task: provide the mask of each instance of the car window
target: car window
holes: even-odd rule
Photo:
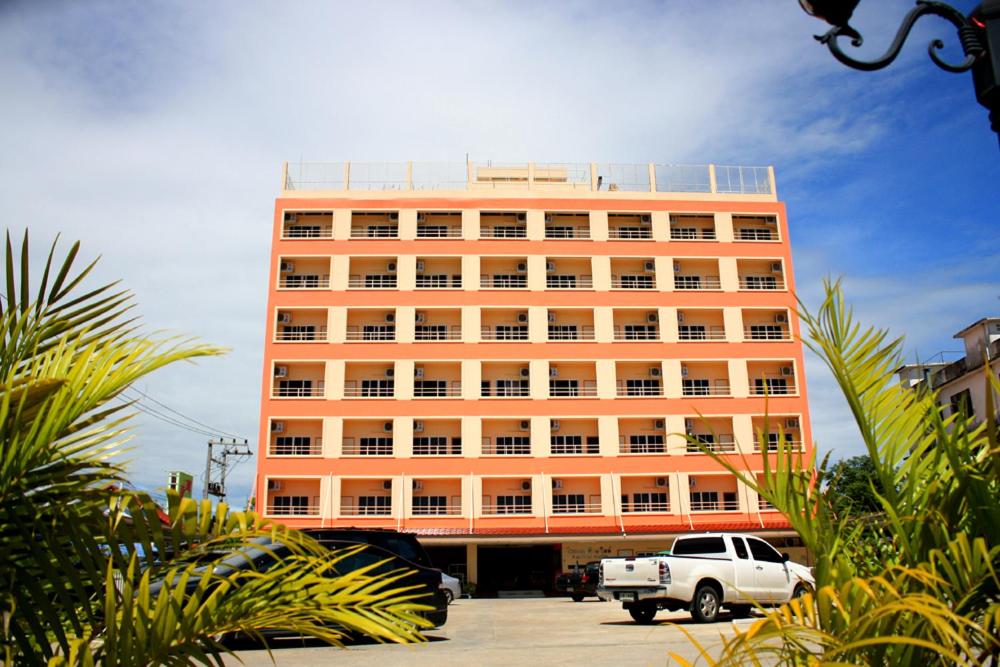
[[[692,555],[715,554],[726,554],[726,549],[723,538],[719,537],[709,537],[678,539],[674,544],[672,550],[672,555]]]
[[[746,545],[743,538],[737,537],[732,538],[734,549],[736,554],[739,559],[748,559],[749,556]]]
[[[748,538],[748,541],[751,553],[756,561],[782,563],[783,559],[779,553],[772,547],[766,543],[758,539]]]

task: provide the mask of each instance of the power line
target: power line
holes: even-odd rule
[[[167,423],[200,435],[204,435],[210,437],[216,436],[216,433],[192,427],[155,410],[146,406],[141,405],[137,400],[123,397],[119,395],[115,397],[121,401],[132,406],[141,412]]]
[[[130,390],[170,412],[188,421],[211,431],[216,435],[220,435],[238,439],[238,441],[245,438],[232,433],[226,432],[192,418],[166,405],[133,386]]]

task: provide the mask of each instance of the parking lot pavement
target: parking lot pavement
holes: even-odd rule
[[[534,599],[491,599],[459,600],[450,606],[448,623],[442,628],[428,633],[429,643],[417,645],[354,644],[343,650],[312,642],[304,646],[301,640],[276,642],[272,645],[274,658],[279,667],[322,665],[381,667],[404,665],[411,667],[546,665],[668,665],[670,650],[692,660],[699,654],[675,623],[681,625],[708,647],[718,647],[721,635],[732,636],[734,625],[746,628],[753,619],[733,621],[726,616],[715,624],[694,624],[687,613],[660,612],[652,625],[637,625],[618,603],[597,601],[594,597],[578,604],[563,598],[538,598]],[[239,658],[249,667],[272,665],[268,652],[261,649],[238,650]],[[226,665],[239,665],[236,660],[229,658]]]

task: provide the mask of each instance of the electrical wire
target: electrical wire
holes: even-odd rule
[[[129,390],[138,394],[143,398],[180,417],[187,421],[214,432],[219,435],[234,438],[238,440],[243,440],[243,437],[213,427],[188,416],[166,405],[133,386]]]
[[[215,437],[219,434],[213,432],[195,428],[161,413],[147,406],[141,405],[138,401],[124,397],[119,395],[115,397],[124,403],[129,404],[136,409],[141,412],[172,425],[186,430],[191,432],[210,437]]]

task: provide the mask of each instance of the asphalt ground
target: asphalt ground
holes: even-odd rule
[[[746,628],[753,619],[732,620],[725,611],[715,624],[696,624],[687,613],[659,611],[652,625],[636,625],[618,602],[602,602],[593,597],[577,604],[566,598],[456,600],[449,608],[449,619],[443,628],[426,633],[429,642],[417,645],[389,645],[359,642],[342,649],[304,640],[276,640],[272,642],[273,663],[268,652],[259,647],[241,647],[236,654],[249,667],[276,664],[281,667],[322,665],[380,667],[403,665],[410,667],[553,665],[663,665],[678,664],[668,659],[671,650],[690,660],[698,658],[698,652],[680,628],[686,629],[706,647],[718,647],[722,636],[733,636],[735,627]],[[238,661],[229,657],[226,665],[239,665]]]

